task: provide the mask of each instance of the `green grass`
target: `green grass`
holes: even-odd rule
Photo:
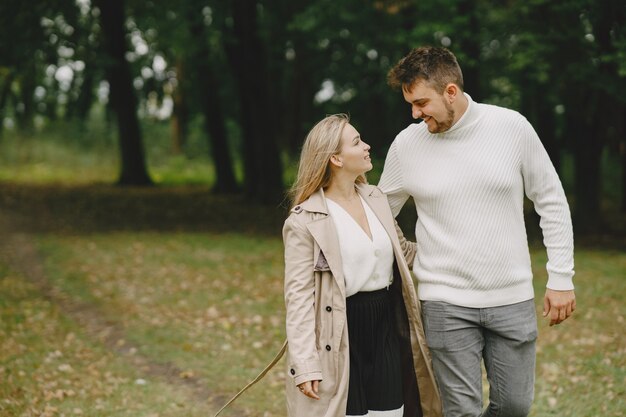
[[[42,296],[38,289],[19,275],[0,263],[0,417],[25,416],[112,416],[145,417],[168,416],[206,416],[209,411],[207,405],[189,402],[183,389],[163,382],[155,378],[146,378],[142,370],[128,366],[127,362],[85,335],[82,328],[62,314],[57,306]]]
[[[246,237],[234,235],[180,234],[121,234],[58,238],[48,237],[41,240],[41,247],[47,255],[48,272],[53,283],[64,292],[99,309],[106,319],[124,325],[129,341],[139,346],[139,352],[155,360],[172,362],[208,382],[209,387],[219,395],[233,394],[269,361],[284,337],[281,268],[281,241]],[[282,385],[280,368],[270,374],[266,383],[275,388],[271,392],[255,390],[241,402],[241,407],[258,410],[259,405],[271,411],[271,415],[282,415]]]
[[[31,135],[26,135],[13,130],[4,131],[0,141],[0,181],[18,183],[41,184],[68,184],[79,185],[95,183],[115,183],[119,174],[119,153],[115,125],[108,125],[94,116],[83,129],[75,123],[57,122],[46,126]],[[197,128],[194,121],[183,155],[172,154],[169,122],[142,120],[143,141],[149,174],[155,183],[165,185],[195,184],[212,185],[215,179],[214,165],[211,159],[207,140],[202,131]],[[236,175],[240,180],[242,176],[241,165],[236,158],[235,167]]]
[[[127,341],[138,347],[138,353],[156,362],[171,362],[204,381],[215,395],[223,399],[236,392],[269,362],[284,338],[284,308],[282,298],[282,244],[279,239],[254,237],[233,234],[114,233],[77,236],[41,236],[37,242],[45,258],[45,269],[49,279],[59,293],[89,304],[108,322],[116,323],[124,329]],[[621,252],[580,250],[576,254],[578,311],[563,325],[550,328],[544,319],[539,318],[539,329],[536,396],[531,416],[622,416],[626,406],[624,392],[626,372],[623,301],[626,290],[623,273],[626,268],[626,255]],[[9,274],[2,281],[2,370],[4,383],[0,384],[0,394],[12,401],[13,410],[26,410],[36,397],[39,410],[46,404],[45,384],[55,384],[54,389],[98,383],[89,373],[90,366],[97,363],[99,376],[108,372],[116,378],[106,397],[91,389],[74,389],[74,396],[50,402],[55,407],[87,409],[87,404],[104,404],[98,415],[144,415],[139,413],[118,414],[125,397],[142,396],[142,406],[167,415],[169,402],[176,402],[176,389],[160,385],[163,395],[144,391],[157,387],[133,385],[138,372],[124,366],[123,361],[80,334],[81,330],[19,277]],[[283,360],[266,378],[237,402],[237,409],[247,410],[251,416],[284,416],[283,379],[284,364]],[[545,254],[537,250],[532,253],[539,313],[545,278]],[[68,377],[57,368],[66,361],[75,371]],[[25,391],[18,390],[17,378],[29,381]],[[191,410],[183,415],[193,415],[193,402],[177,399]],[[45,361],[57,350],[64,354],[60,358],[52,357],[52,364]],[[34,373],[48,376],[41,380],[25,377]],[[0,415],[9,409],[0,404]],[[160,398],[172,394],[173,400]]]

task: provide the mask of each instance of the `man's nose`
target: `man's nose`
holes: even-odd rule
[[[415,105],[412,109],[412,117],[415,119],[421,118],[422,114],[421,110],[417,107]]]

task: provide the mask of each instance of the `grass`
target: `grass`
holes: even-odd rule
[[[0,261],[0,417],[19,416],[207,416],[253,377],[271,360],[284,339],[284,307],[282,299],[282,244],[279,238],[282,208],[253,206],[239,196],[212,196],[209,191],[215,178],[206,140],[196,126],[192,130],[184,156],[169,154],[169,125],[158,122],[143,121],[143,131],[150,174],[160,187],[149,189],[122,189],[110,186],[117,178],[118,154],[114,136],[109,126],[92,122],[87,132],[57,123],[31,138],[5,131],[0,141],[0,210],[11,212],[15,228],[30,233],[42,255],[44,271],[51,289],[49,293]],[[576,250],[578,312],[563,325],[551,328],[539,317],[539,331],[536,396],[531,416],[625,416],[626,357],[623,304],[626,293],[626,253],[616,250],[594,250],[594,240]],[[270,417],[284,415],[284,359],[260,384],[252,388],[225,416],[241,415]],[[77,302],[119,332],[118,344],[132,346],[135,356],[122,354],[81,321],[80,312],[69,313],[64,303]],[[532,254],[539,314],[545,280],[545,253],[535,248]],[[132,357],[158,364],[173,364],[183,376],[172,379],[150,373]],[[196,379],[212,393],[208,400],[195,398],[183,383],[187,377]],[[607,186],[618,183],[614,157],[605,173]],[[571,160],[564,160],[564,187],[571,190]],[[295,165],[284,155],[286,184],[294,177]],[[376,184],[384,162],[377,161],[369,179]],[[615,186],[612,194],[604,191],[611,206],[620,198]],[[614,243],[599,240],[603,247],[624,247]],[[409,212],[404,224],[415,224]],[[243,172],[238,162],[237,173],[240,180]]]
[[[97,111],[84,128],[75,123],[57,122],[45,126],[33,134],[28,135],[12,130],[4,131],[0,141],[0,181],[18,183],[41,184],[71,184],[78,185],[98,183],[115,183],[119,174],[119,154],[115,126],[106,124]],[[176,155],[171,152],[170,126],[166,121],[142,120],[143,142],[149,174],[156,184],[165,185],[196,184],[211,185],[215,179],[214,165],[211,160],[207,139],[196,125],[197,121],[191,124],[190,134],[182,154]],[[239,162],[235,162],[236,175],[241,179],[241,167]]]
[[[92,306],[107,322],[115,323],[124,329],[126,341],[138,347],[138,354],[157,362],[170,362],[206,383],[220,401],[237,391],[269,362],[284,338],[284,308],[282,298],[282,245],[279,239],[216,233],[136,233],[127,232],[68,236],[42,235],[36,240],[45,260],[45,271],[56,292]],[[154,381],[143,387],[133,382],[142,377],[141,372],[124,365],[124,360],[81,334],[81,329],[65,317],[28,283],[4,268],[1,284],[2,344],[1,354],[0,415],[30,415],[29,406],[41,412],[47,406],[71,416],[76,408],[85,412],[98,403],[102,407],[89,415],[171,415],[195,415],[216,405],[194,403],[180,398],[177,388]],[[626,268],[626,254],[615,251],[579,250],[576,255],[578,311],[567,323],[551,328],[540,318],[536,394],[532,416],[623,416],[625,408],[626,354],[622,303],[626,290],[623,273]],[[266,378],[237,402],[237,408],[255,416],[283,416],[284,412],[282,361]],[[539,249],[532,252],[538,301],[543,294],[545,255]],[[134,411],[125,408],[131,398],[142,398],[133,402]],[[73,370],[68,374],[62,370],[66,363]],[[176,408],[171,404],[184,404],[184,409]]]
[[[25,417],[80,416],[164,416],[207,416],[207,406],[200,404],[190,404],[182,389],[152,378],[144,379],[143,371],[131,367],[123,360],[86,336],[77,324],[63,315],[58,307],[42,296],[36,287],[0,263],[0,363],[0,416],[5,417],[21,416]]]

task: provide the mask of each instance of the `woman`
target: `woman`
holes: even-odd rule
[[[441,406],[424,338],[417,299],[407,261],[412,263],[415,253],[415,245],[405,240],[395,222],[384,194],[366,183],[365,173],[372,169],[368,146],[345,115],[332,115],[319,122],[309,133],[303,146],[297,178],[291,191],[294,206],[284,224],[286,325],[288,346],[288,375],[286,386],[288,415],[293,417],[386,416],[442,416]]]

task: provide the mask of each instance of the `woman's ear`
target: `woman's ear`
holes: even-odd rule
[[[343,166],[343,163],[340,158],[336,155],[332,155],[330,159],[330,162],[337,167],[340,168]]]

